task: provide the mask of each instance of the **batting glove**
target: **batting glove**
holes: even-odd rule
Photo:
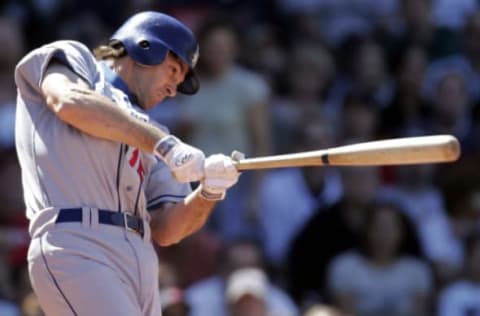
[[[201,192],[201,196],[205,199],[215,201],[224,199],[226,194],[226,190],[234,185],[238,180],[240,174],[235,167],[231,158],[222,154],[217,154],[208,157],[205,161],[205,177],[201,184],[202,185]]]
[[[200,181],[204,176],[204,171],[205,155],[201,150],[184,143],[174,136],[172,135],[168,135],[160,140],[155,146],[154,150],[154,154],[165,162],[172,172],[177,181],[182,182],[191,182]]]

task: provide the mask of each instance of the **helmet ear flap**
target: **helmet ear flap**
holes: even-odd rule
[[[194,72],[190,69],[187,74],[184,81],[177,87],[178,91],[184,94],[188,95],[192,95],[196,93],[199,89],[200,87],[200,83],[197,76],[196,76]]]

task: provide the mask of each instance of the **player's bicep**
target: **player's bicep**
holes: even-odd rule
[[[85,89],[86,90],[90,90],[88,84],[68,67],[61,63],[53,61],[48,67],[44,75],[40,85],[41,91],[46,101],[48,107],[55,112],[59,112],[59,106],[65,104],[72,92],[72,91]]]

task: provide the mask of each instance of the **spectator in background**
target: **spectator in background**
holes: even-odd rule
[[[480,104],[476,104],[473,108],[471,117],[472,121],[471,127],[468,133],[465,137],[462,145],[462,151],[463,155],[476,156],[480,156]]]
[[[0,292],[0,315],[5,316],[19,316],[20,314],[19,308],[15,305],[13,300],[15,296],[14,288],[11,283],[10,276],[9,274],[10,270],[5,259],[4,254],[0,254],[0,285],[1,283]]]
[[[370,141],[376,139],[379,125],[379,108],[368,94],[358,93],[350,93],[345,98],[338,126],[339,143],[343,144]]]
[[[306,18],[310,20],[308,29],[316,28],[316,30],[300,33],[301,39],[307,33],[313,34],[320,33],[320,36],[316,35],[316,39],[323,38],[329,46],[335,47],[351,35],[368,36],[374,33],[376,25],[383,19],[391,15],[398,5],[398,0],[384,0],[380,1],[370,0],[344,0],[340,1],[316,0],[305,1],[301,0],[278,0],[278,5],[283,12],[289,16],[296,15],[298,22],[302,23]]]
[[[216,272],[216,257],[222,246],[223,240],[211,230],[203,229],[185,239],[180,243],[166,247],[157,247],[157,253],[162,262],[160,266],[167,267],[160,270],[162,275],[162,270],[166,270],[165,276],[172,275],[176,276],[174,282],[170,282],[166,285],[172,285],[184,288],[200,280],[210,276]],[[167,272],[172,269],[168,267],[176,267],[172,274]],[[192,265],[192,262],[196,263]]]
[[[396,205],[383,202],[376,202],[368,209],[363,232],[360,234],[362,243],[357,249],[345,252],[336,257],[330,262],[327,276],[329,292],[334,303],[342,309],[357,316],[417,316],[430,314],[429,301],[431,297],[433,284],[432,275],[428,265],[419,258],[413,255],[418,253],[419,246],[416,242],[416,236],[409,222]]]
[[[235,61],[238,51],[238,34],[234,25],[226,19],[213,17],[202,25],[198,31],[199,44],[202,48],[202,57],[199,61],[198,73],[203,86],[193,98],[179,98],[179,104],[184,125],[190,131],[185,138],[190,143],[202,149],[206,154],[221,153],[229,153],[235,150],[239,150],[249,156],[259,156],[268,154],[271,150],[268,113],[269,89],[265,82],[259,75],[238,66]],[[257,172],[250,175],[244,174],[235,189],[230,191],[225,200],[218,204],[217,209],[210,219],[209,223],[213,229],[226,239],[254,233],[256,224],[255,220],[257,208],[256,201],[261,174]],[[221,104],[214,109],[211,104]]]
[[[438,284],[439,289],[443,288],[446,284],[457,279],[462,272],[462,268],[464,267],[465,255],[464,243],[468,236],[480,229],[480,205],[478,197],[478,192],[480,192],[480,167],[477,156],[469,156],[467,155],[462,157],[461,163],[442,166],[438,166],[438,168],[442,167],[439,185],[442,191],[446,207],[449,217],[449,223],[452,230],[455,243],[456,255],[453,259],[458,262],[455,270],[451,271],[450,278]]]
[[[480,189],[478,186],[474,187],[467,187],[463,186],[465,190],[458,198],[452,211],[453,215],[451,219],[455,234],[461,243],[472,233],[480,229]]]
[[[202,24],[197,33],[199,44],[202,48],[202,57],[198,65],[198,72],[202,82],[202,88],[194,98],[185,98],[178,101],[183,109],[183,118],[191,127],[190,141],[204,150],[207,155],[220,152],[228,153],[238,149],[248,155],[264,154],[269,152],[269,139],[267,131],[267,107],[269,99],[269,90],[265,82],[258,75],[238,66],[235,62],[238,52],[239,38],[235,26],[226,19],[214,17]],[[223,104],[214,110],[210,104]],[[199,120],[200,114],[205,118]]]
[[[403,16],[404,22],[403,35],[404,43],[410,42],[411,43],[422,45],[429,47],[434,37],[435,28],[433,15],[432,4],[435,0],[402,0],[401,12]]]
[[[16,156],[15,147],[15,122],[16,100],[16,87],[12,76],[14,72],[15,66],[23,54],[24,46],[24,40],[22,30],[18,22],[7,17],[0,16],[0,43],[5,43],[4,47],[0,50],[0,154],[0,173],[2,176],[0,198],[0,214],[0,220],[7,218],[7,221],[18,215],[24,218],[23,211],[24,207],[19,167]],[[22,214],[15,214],[15,211],[20,211]],[[0,226],[5,223],[0,222]]]
[[[218,259],[218,273],[211,277],[200,281],[186,289],[185,293],[187,302],[191,308],[191,312],[190,316],[230,316],[228,311],[226,286],[228,278],[236,271],[247,268],[254,268],[265,272],[265,264],[262,253],[259,247],[256,243],[249,240],[238,240],[227,243],[220,253]],[[299,315],[296,306],[285,292],[268,280],[266,285],[265,300],[267,310],[269,315],[294,316]]]
[[[316,12],[321,9],[325,8],[328,4],[328,2],[324,0],[277,0],[277,5],[283,14],[287,14],[288,15],[296,13],[311,12]]]
[[[396,17],[391,19],[386,23],[384,28],[379,30],[380,39],[384,48],[390,64],[395,66],[396,62],[400,59],[399,53],[402,52],[404,47],[412,45],[424,46],[429,56],[432,52],[435,38],[435,28],[432,10],[432,0],[399,0],[399,9],[397,12]]]
[[[278,83],[287,63],[287,53],[284,47],[285,43],[280,41],[279,31],[280,31],[279,27],[275,25],[267,23],[258,23],[245,30],[246,33],[243,42],[242,49],[242,53],[239,57],[241,62],[251,69],[258,72],[267,82],[270,87],[274,88]]]
[[[391,102],[393,98],[394,86],[388,72],[386,57],[382,47],[374,39],[368,38],[364,38],[352,37],[345,41],[340,49],[342,55],[339,59],[341,68],[343,73],[338,74],[333,84],[330,101],[337,112],[336,115],[341,115],[342,105],[345,101],[345,97],[351,93],[367,95],[379,108],[387,107]]]
[[[474,0],[434,0],[433,14],[436,27],[450,29],[456,31],[460,31],[464,27],[469,14],[479,8],[478,1]]]
[[[323,36],[330,45],[336,47],[346,39],[351,36],[370,37],[375,33],[375,29],[380,21],[387,16],[391,15],[391,13],[398,5],[398,0],[385,0],[381,1],[369,0],[364,0],[360,1],[354,0],[344,0],[342,1],[324,1],[327,3],[321,13],[322,29]]]
[[[399,63],[395,68],[396,89],[392,104],[383,109],[381,113],[381,132],[382,138],[389,138],[421,135],[425,133],[425,123],[428,112],[427,105],[422,96],[421,89],[428,61],[427,53],[425,49],[421,46],[414,44],[406,48],[401,55]]]
[[[16,103],[16,87],[12,76],[16,64],[20,59],[24,51],[24,40],[22,31],[18,22],[10,18],[0,16],[0,43],[5,43],[4,47],[0,50],[0,151],[10,150],[14,150],[14,131]]]
[[[468,237],[465,244],[466,251],[465,270],[465,274],[463,278],[451,284],[443,290],[439,297],[437,311],[439,316],[473,316],[480,315],[480,231],[479,229]]]
[[[18,164],[15,148],[15,134],[16,88],[13,78],[14,68],[24,51],[24,38],[21,26],[18,21],[6,16],[0,16],[0,42],[5,45],[0,51],[0,173],[1,177],[0,186],[0,316],[20,315],[20,310],[14,303],[19,303],[24,296],[18,283],[13,283],[15,274],[19,273],[26,262],[26,252],[29,240],[24,212],[23,192],[21,186],[20,168]]]
[[[429,134],[451,134],[457,137],[462,144],[469,132],[472,124],[470,116],[472,104],[467,90],[465,78],[460,74],[456,72],[445,73],[439,80],[432,101],[432,112],[426,125],[426,132]]]
[[[400,205],[404,215],[408,217],[413,225],[422,247],[422,252],[429,260],[433,265],[435,275],[440,284],[446,282],[456,275],[462,263],[462,251],[459,249],[457,240],[447,213],[442,193],[439,187],[434,184],[435,171],[438,170],[435,165],[424,164],[424,165],[397,166],[392,169],[396,180],[393,185],[383,187],[382,191],[384,197],[395,202]]]
[[[0,227],[1,239],[14,242],[18,239],[10,238],[9,230],[5,230],[4,224],[10,224],[19,217],[24,218],[23,212],[24,208],[23,198],[21,185],[20,168],[18,164],[15,148],[15,122],[16,100],[16,87],[12,76],[14,72],[15,66],[23,53],[24,47],[24,41],[22,31],[18,22],[7,17],[0,16],[0,43],[7,43],[0,51],[0,173],[2,177],[0,184]],[[17,246],[16,243],[8,246]],[[27,227],[23,227],[25,232]]]
[[[293,240],[288,255],[287,270],[288,284],[291,295],[301,307],[325,299],[325,276],[327,265],[332,258],[344,251],[358,246],[359,235],[363,226],[366,207],[376,196],[379,185],[379,178],[378,169],[372,167],[358,168],[341,167],[340,172],[343,188],[343,196],[338,202],[331,206],[317,210]]]
[[[60,38],[66,38],[79,41],[89,47],[96,47],[104,43],[105,39],[109,38],[110,32],[107,26],[94,11],[84,11],[77,14],[70,19],[62,23],[58,30]]]
[[[334,307],[322,304],[315,304],[308,308],[303,315],[304,316],[349,316],[349,315],[338,309]]]
[[[21,315],[24,316],[45,316],[38,302],[38,298],[36,296],[33,291],[26,295],[22,300],[20,305],[21,309]]]
[[[393,90],[392,82],[390,80],[385,56],[382,48],[376,41],[367,40],[360,43],[357,48],[358,50],[358,54],[353,62],[352,91],[357,91],[371,96],[375,102],[381,107],[387,106],[391,102]]]
[[[173,286],[169,286],[160,290],[160,297],[162,308],[162,316],[188,316],[190,309],[189,305],[185,301],[183,290],[177,287]]]
[[[461,35],[461,39],[462,45],[459,52],[434,61],[428,68],[423,86],[423,93],[427,100],[431,100],[435,98],[435,94],[438,87],[438,82],[448,73],[458,73],[464,78],[466,91],[470,99],[474,102],[480,101],[480,44],[478,40],[480,37],[480,10],[476,10],[470,14],[465,27]]]
[[[334,61],[329,51],[324,47],[314,43],[305,43],[299,44],[293,48],[289,55],[290,61],[285,70],[284,83],[286,86],[286,95],[278,97],[272,104],[271,113],[273,129],[273,137],[274,151],[277,153],[285,153],[291,150],[292,146],[295,146],[299,139],[294,139],[294,131],[302,126],[306,120],[310,120],[311,117],[321,118],[324,120],[330,120],[334,124],[335,116],[331,112],[331,108],[328,104],[328,90],[335,71]]]
[[[11,268],[8,264],[6,256],[7,254],[8,244],[5,244],[3,238],[0,238],[0,315],[11,316],[19,316],[19,311],[18,307],[14,304],[15,294],[14,289],[11,278]]]
[[[269,171],[265,173],[259,195],[259,202],[260,208],[259,217],[262,241],[268,263],[278,273],[280,278],[284,277],[283,271],[291,241],[303,227],[308,220],[314,215],[316,210],[328,207],[335,203],[341,198],[342,192],[341,180],[337,169],[325,167],[312,167],[308,168],[289,168]],[[312,116],[303,121],[303,125],[296,125],[296,131],[292,136],[295,141],[291,151],[296,152],[316,150],[335,146],[335,136],[332,124],[327,119],[316,116]]]
[[[20,268],[17,268],[13,273],[14,277],[13,280],[15,299],[15,303],[23,309],[23,306],[25,303],[32,308],[33,312],[38,309],[41,310],[41,309],[38,303],[38,298],[34,293],[32,287],[29,277],[28,270],[28,265],[24,265]]]
[[[175,264],[171,264],[163,260],[164,258],[161,256],[159,257],[163,259],[159,261],[159,283],[160,299],[162,310],[162,316],[189,316],[190,307],[185,299],[184,292],[181,286],[181,277],[178,268]]]
[[[225,288],[229,316],[270,316],[268,315],[282,316],[282,314],[273,314],[268,311],[266,299],[268,283],[266,274],[262,270],[254,268],[245,268],[233,272],[228,278],[226,282],[226,290]]]

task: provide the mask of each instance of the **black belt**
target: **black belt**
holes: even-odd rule
[[[122,212],[116,212],[108,210],[103,210],[99,209],[98,212],[98,222],[102,224],[112,225],[117,226],[124,227],[125,229],[135,231],[143,237],[144,233],[144,228],[143,221],[141,218]],[[64,209],[60,209],[55,223],[74,222],[83,222],[83,215],[82,208],[66,208]]]

